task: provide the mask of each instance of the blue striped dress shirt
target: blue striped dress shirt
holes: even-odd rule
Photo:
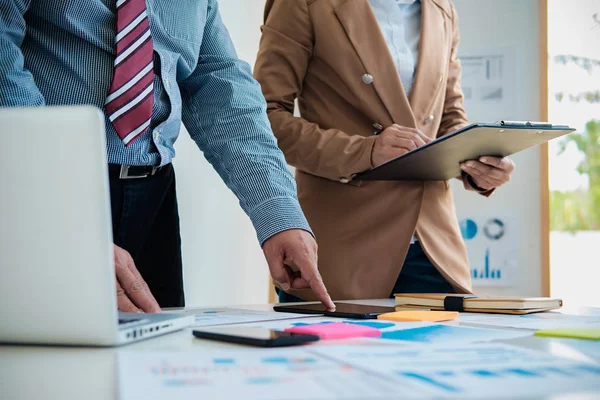
[[[146,0],[155,52],[154,105],[151,127],[147,133],[130,147],[125,147],[106,118],[108,163],[132,165],[167,165],[175,157],[174,145],[183,122],[193,139],[230,189],[236,194],[242,207],[252,220],[261,244],[269,237],[284,230],[295,228],[311,231],[297,201],[295,182],[278,147],[266,115],[266,105],[257,82],[253,79],[249,65],[238,58],[228,32],[221,19],[216,0]],[[0,107],[89,104],[102,108],[112,79],[115,44],[116,22],[115,16],[116,0],[2,0],[0,4]]]

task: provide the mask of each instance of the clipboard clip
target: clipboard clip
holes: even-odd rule
[[[503,121],[505,120],[497,122],[502,126],[507,127],[520,127],[543,128],[552,128],[553,126],[551,123],[547,122],[524,121]]]

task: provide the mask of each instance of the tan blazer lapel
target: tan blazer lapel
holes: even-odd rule
[[[448,22],[444,15],[448,13],[446,1],[440,0],[421,0],[421,7],[422,12],[421,21],[421,31],[419,47],[419,53],[414,81],[409,97],[410,105],[417,120],[423,124],[422,118],[426,119],[437,94],[441,87],[444,80],[449,56],[447,52],[448,46],[445,42],[449,37],[446,33]]]
[[[373,77],[372,84],[385,107],[392,121],[401,125],[415,127],[415,120],[410,110],[410,105],[400,80],[399,75],[375,16],[372,10],[368,0],[347,0],[335,9],[335,13],[360,59],[367,73]]]

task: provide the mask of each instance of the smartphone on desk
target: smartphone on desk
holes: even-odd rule
[[[259,328],[233,327],[217,327],[193,331],[193,335],[198,338],[213,340],[260,347],[282,347],[303,344],[318,341],[319,337],[315,335],[302,334]]]
[[[395,311],[395,307],[377,306],[339,302],[334,302],[336,309],[333,311],[328,311],[323,304],[319,303],[311,304],[300,304],[296,305],[292,304],[273,306],[274,311],[303,314],[315,314],[341,318],[354,319],[376,319],[378,315]]]

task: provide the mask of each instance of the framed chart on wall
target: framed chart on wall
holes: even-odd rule
[[[495,213],[469,213],[459,218],[461,233],[467,245],[469,262],[471,270],[471,278],[475,290],[482,287],[512,287],[518,277],[518,254],[520,239],[519,216],[509,210],[495,210]]]

